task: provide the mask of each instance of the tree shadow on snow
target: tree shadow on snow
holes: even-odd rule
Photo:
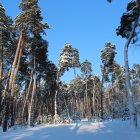
[[[0,139],[1,140],[94,140],[92,139],[99,140],[125,140],[123,139],[130,140],[140,140],[140,136],[139,132],[131,130],[130,128],[130,124],[128,122],[114,121],[106,122],[92,123],[88,122],[84,123],[79,123],[64,125],[51,126],[43,125],[28,129],[20,129],[6,133],[2,134],[2,136]]]

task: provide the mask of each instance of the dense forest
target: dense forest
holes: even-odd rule
[[[38,4],[38,0],[22,0],[19,6],[21,11],[17,17],[13,20],[10,16],[6,14],[5,10],[1,2],[0,5],[0,126],[2,126],[4,132],[6,132],[8,128],[18,126],[16,125],[25,126],[33,126],[37,124],[48,123],[50,124],[55,123],[68,123],[85,118],[92,120],[101,121],[118,118],[124,120],[130,119],[132,127],[137,127],[137,117],[140,113],[140,64],[134,64],[132,68],[129,67],[128,54],[128,50],[131,43],[135,45],[139,40],[139,34],[140,4],[139,0],[133,0],[128,3],[126,10],[122,15],[120,23],[116,29],[117,35],[126,39],[126,43],[124,47],[124,65],[122,66],[117,63],[115,59],[116,53],[117,55],[116,46],[111,42],[106,42],[101,52],[101,66],[100,66],[102,75],[95,74],[92,70],[92,62],[90,62],[85,58],[85,62],[80,62],[78,49],[73,47],[73,45],[66,42],[60,53],[58,65],[54,64],[51,60],[48,59],[48,42],[50,41],[43,38],[46,34],[47,30],[51,30],[49,24],[43,21],[43,17],[41,15],[41,9]],[[73,79],[68,83],[61,81],[61,76],[70,69],[73,69]],[[81,70],[81,75],[77,75],[77,68]]]

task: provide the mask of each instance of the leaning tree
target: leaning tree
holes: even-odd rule
[[[126,86],[128,97],[128,105],[131,121],[131,125],[132,127],[136,127],[137,125],[137,121],[136,112],[133,99],[133,94],[130,81],[129,65],[128,60],[128,50],[130,43],[134,43],[138,41],[138,32],[137,30],[139,26],[139,20],[140,14],[139,5],[138,1],[134,0],[130,2],[129,2],[127,6],[127,11],[122,15],[120,25],[117,29],[117,35],[121,35],[120,36],[127,39],[127,41],[124,48],[124,54],[125,74],[125,78]]]

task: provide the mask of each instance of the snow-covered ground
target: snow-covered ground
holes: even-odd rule
[[[0,128],[0,140],[140,140],[140,129],[134,130],[130,128],[130,124],[129,121],[125,121],[113,120],[114,121],[102,122],[98,123],[94,123],[83,121],[79,123],[70,124],[66,125],[51,125],[53,126],[46,125],[42,125],[31,128],[18,128],[15,130],[12,129],[14,128],[9,129],[8,132],[5,133],[4,134]]]

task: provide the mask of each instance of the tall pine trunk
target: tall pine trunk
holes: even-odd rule
[[[133,96],[130,80],[129,68],[128,57],[128,48],[130,43],[132,39],[137,25],[137,21],[135,21],[133,28],[129,37],[125,45],[124,50],[124,55],[125,71],[125,75],[126,89],[127,91],[128,105],[130,115],[131,125],[132,128],[136,128],[137,126],[137,119],[136,112],[134,104]]]
[[[70,124],[70,119],[69,110],[66,100],[64,95],[63,94],[64,102],[66,109],[68,117],[69,122]]]
[[[3,51],[3,46],[4,45],[0,46],[1,48],[0,52],[1,50],[0,54],[1,52],[0,61],[0,80],[1,82],[3,75],[2,77],[3,73],[3,53],[4,49]]]
[[[100,116],[103,121],[103,110],[104,112],[103,103],[103,89],[104,79],[105,73],[104,75],[105,71],[105,65],[104,65],[102,78],[100,86],[100,109],[101,107],[100,111],[101,110],[100,114],[101,112]]]
[[[2,29],[0,29],[0,82],[2,80],[2,76],[3,66],[3,49],[2,36]]]
[[[95,116],[95,95],[94,88],[96,87],[93,87],[93,91],[92,104],[93,112],[93,116]],[[93,82],[93,84],[94,84],[94,83]]]
[[[6,132],[8,128],[8,121],[10,116],[9,115],[9,110],[10,96],[8,94],[5,99],[5,105],[4,106],[5,110],[4,115],[3,128],[3,132]]]
[[[86,117],[89,117],[89,112],[88,99],[88,81],[86,77],[86,92],[85,90],[86,94],[85,96],[86,100]]]
[[[21,31],[19,38],[18,44],[15,56],[11,69],[10,79],[9,82],[9,86],[10,90],[12,90],[12,83],[14,83],[13,79],[15,75],[15,70],[16,66],[19,56],[20,50],[22,46],[23,36],[23,31]],[[13,97],[12,93],[11,91],[11,97],[12,95]]]
[[[24,115],[25,109],[27,102],[30,92],[33,78],[33,70],[31,73],[29,85],[27,90],[26,95],[24,102],[23,108],[21,114],[21,122],[23,126],[24,120]]]
[[[21,57],[23,46],[23,41],[22,39],[21,44],[18,57],[17,64],[15,71],[15,73],[13,77],[13,79],[11,85],[11,95],[14,95],[15,83],[16,77],[17,77],[20,64]]]
[[[33,78],[33,87],[32,91],[31,100],[29,104],[28,113],[28,127],[30,127],[31,123],[31,115],[32,109],[34,98],[34,97],[36,90],[36,68],[35,55],[34,57],[34,65]]]
[[[56,90],[54,101],[54,121],[56,124],[57,116],[57,98],[58,90]]]
[[[59,73],[57,73],[57,78],[56,85],[57,87],[55,88],[57,88],[55,93],[54,102],[54,121],[56,124],[57,116],[57,98],[59,87]]]

